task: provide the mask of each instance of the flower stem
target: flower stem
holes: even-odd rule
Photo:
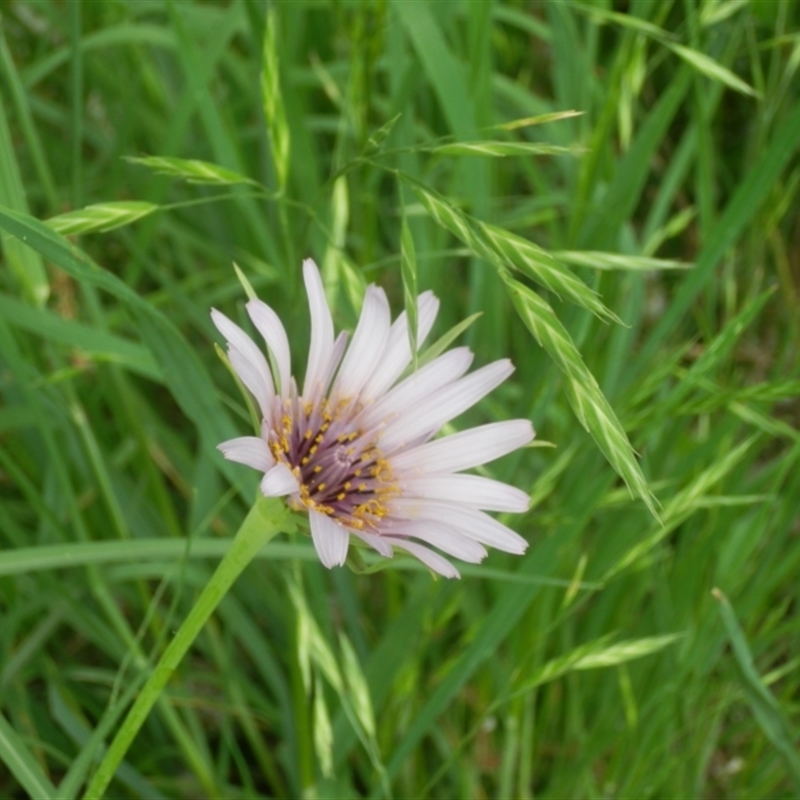
[[[277,534],[292,527],[288,519],[290,512],[281,500],[259,498],[243,522],[230,547],[198,599],[159,661],[134,703],[106,753],[84,795],[84,800],[100,800],[132,742],[173,673],[217,606],[227,593],[236,579],[263,546]]]

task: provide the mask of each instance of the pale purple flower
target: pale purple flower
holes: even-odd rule
[[[311,342],[302,393],[292,378],[288,337],[276,313],[258,298],[247,302],[247,312],[274,357],[275,381],[264,353],[241,328],[215,309],[211,311],[214,323],[227,340],[230,363],[256,401],[262,418],[261,435],[235,438],[218,445],[226,458],[264,472],[260,488],[265,496],[286,496],[292,509],[309,513],[312,540],[321,561],[328,568],[345,563],[351,535],[356,537],[387,558],[399,547],[445,577],[460,577],[455,567],[431,547],[467,562],[478,563],[486,556],[485,545],[516,554],[524,553],[528,542],[484,511],[523,512],[529,507],[528,495],[515,487],[463,471],[493,460],[533,440],[532,423],[521,419],[488,424],[438,439],[432,439],[445,424],[475,404],[514,371],[509,360],[500,360],[466,375],[474,356],[466,346],[450,350],[401,380],[412,359],[405,312],[392,324],[385,291],[371,284],[366,291],[361,315],[348,348],[345,331],[336,336],[317,265],[306,259],[303,269],[311,316]],[[440,302],[427,291],[418,297],[418,343],[423,341],[433,326]]]

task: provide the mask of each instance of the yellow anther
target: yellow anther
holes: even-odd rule
[[[322,466],[318,465],[317,465],[312,470],[314,474],[319,474],[322,470]]]
[[[327,483],[323,482],[316,487],[317,489],[317,491],[322,492],[326,488],[326,484]]]
[[[304,438],[307,440],[311,439],[313,431],[309,428],[305,431]]]

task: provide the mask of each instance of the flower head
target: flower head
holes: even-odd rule
[[[392,325],[389,305],[383,289],[369,285],[351,344],[345,331],[336,336],[317,265],[306,259],[303,269],[311,316],[311,338],[306,374],[301,393],[292,377],[288,336],[276,313],[258,298],[247,302],[247,313],[271,352],[276,369],[275,381],[264,353],[242,329],[217,310],[211,310],[213,322],[227,340],[230,363],[257,403],[262,417],[261,435],[235,438],[218,445],[225,457],[264,472],[260,488],[265,496],[286,496],[293,509],[308,512],[313,542],[322,563],[328,568],[345,563],[351,535],[388,557],[399,547],[445,577],[459,577],[456,567],[431,547],[467,562],[480,562],[486,555],[485,544],[518,555],[528,547],[525,540],[484,511],[527,511],[529,496],[511,485],[461,472],[493,460],[531,441],[535,433],[529,420],[513,420],[485,425],[434,440],[442,426],[475,404],[514,371],[509,360],[498,361],[465,375],[474,357],[467,347],[450,350],[401,380],[412,359],[405,312]],[[422,343],[433,325],[440,303],[431,292],[418,296],[418,341]]]

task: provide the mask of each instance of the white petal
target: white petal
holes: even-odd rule
[[[346,559],[349,545],[349,531],[344,528],[328,516],[310,509],[309,513],[312,537],[315,548],[323,565],[330,568],[343,565]]]
[[[364,388],[363,395],[365,400],[379,397],[392,386],[411,362],[412,356],[409,339],[407,315],[404,310],[391,326],[385,352],[383,357]],[[423,343],[434,323],[439,307],[439,301],[432,292],[425,292],[418,297],[418,312],[417,343],[418,347]]]
[[[419,477],[401,479],[402,495],[461,503],[485,510],[520,513],[528,511],[530,499],[526,493],[517,488],[496,480],[474,475],[450,474],[429,474]]]
[[[532,441],[535,435],[532,425],[529,420],[517,419],[488,424],[470,429],[424,444],[392,457],[393,468],[397,471],[408,471],[412,473],[443,472],[454,472],[472,468],[492,461]]]
[[[393,551],[391,545],[385,541],[384,537],[380,535],[368,533],[352,529],[351,534],[363,541],[377,551],[381,555],[388,558],[393,557]]]
[[[264,376],[261,366],[254,365],[253,361],[232,346],[228,347],[228,357],[231,365],[243,384],[257,401],[263,419],[269,419],[272,412],[272,402],[274,398],[274,391],[271,376]]]
[[[289,342],[285,329],[277,314],[265,303],[258,299],[252,299],[247,303],[246,308],[251,319],[275,357],[280,384],[281,394],[285,399],[288,392],[291,375],[291,360]]]
[[[221,443],[217,446],[227,460],[244,464],[262,472],[268,471],[275,463],[274,459],[264,439],[252,436],[235,438]]]
[[[254,396],[265,418],[269,416],[274,396],[274,388],[270,371],[266,358],[263,353],[246,333],[237,325],[216,309],[211,309],[212,321],[229,343],[229,357],[232,365],[245,386]]]
[[[315,393],[322,394],[326,387],[320,387],[329,364],[334,343],[334,330],[332,318],[317,265],[310,259],[306,259],[303,264],[303,274],[308,298],[311,322],[311,332],[309,352],[303,395],[308,398]]]
[[[414,413],[412,409],[418,409],[432,393],[457,380],[469,369],[474,356],[468,348],[462,347],[448,351],[409,376],[379,400],[365,409],[363,413],[363,418],[358,421],[368,429],[384,421],[388,422],[405,412]]]
[[[448,578],[460,578],[460,574],[456,568],[448,561],[437,553],[419,544],[400,538],[390,537],[386,537],[394,546],[405,550],[413,555],[432,570]]]
[[[327,363],[321,373],[321,379],[317,382],[318,390],[320,395],[324,394],[327,390],[343,356],[346,348],[349,337],[348,332],[342,331],[337,337],[335,341]],[[304,398],[313,402],[315,398]]]
[[[487,551],[480,543],[463,535],[456,529],[438,522],[427,520],[413,520],[393,523],[385,535],[396,535],[409,536],[434,546],[450,555],[471,563],[480,563],[487,555]]]
[[[261,482],[261,490],[264,495],[268,497],[278,497],[287,495],[298,491],[298,482],[296,477],[285,463],[280,462],[270,469],[264,476]]]
[[[387,298],[383,290],[371,284],[367,289],[361,314],[353,338],[342,363],[331,394],[346,399],[355,399],[377,366],[385,348],[389,331],[391,314]]]
[[[521,555],[528,548],[528,542],[512,530],[481,511],[454,503],[436,502],[411,498],[396,498],[388,503],[390,515],[411,519],[426,519],[436,521],[453,527],[465,535],[482,543],[503,551]]]
[[[513,371],[513,365],[506,358],[492,363],[459,380],[440,389],[427,397],[420,408],[412,407],[400,418],[388,425],[381,438],[380,447],[386,455],[400,445],[412,442],[419,434],[438,431],[445,423],[464,412],[506,379]]]

